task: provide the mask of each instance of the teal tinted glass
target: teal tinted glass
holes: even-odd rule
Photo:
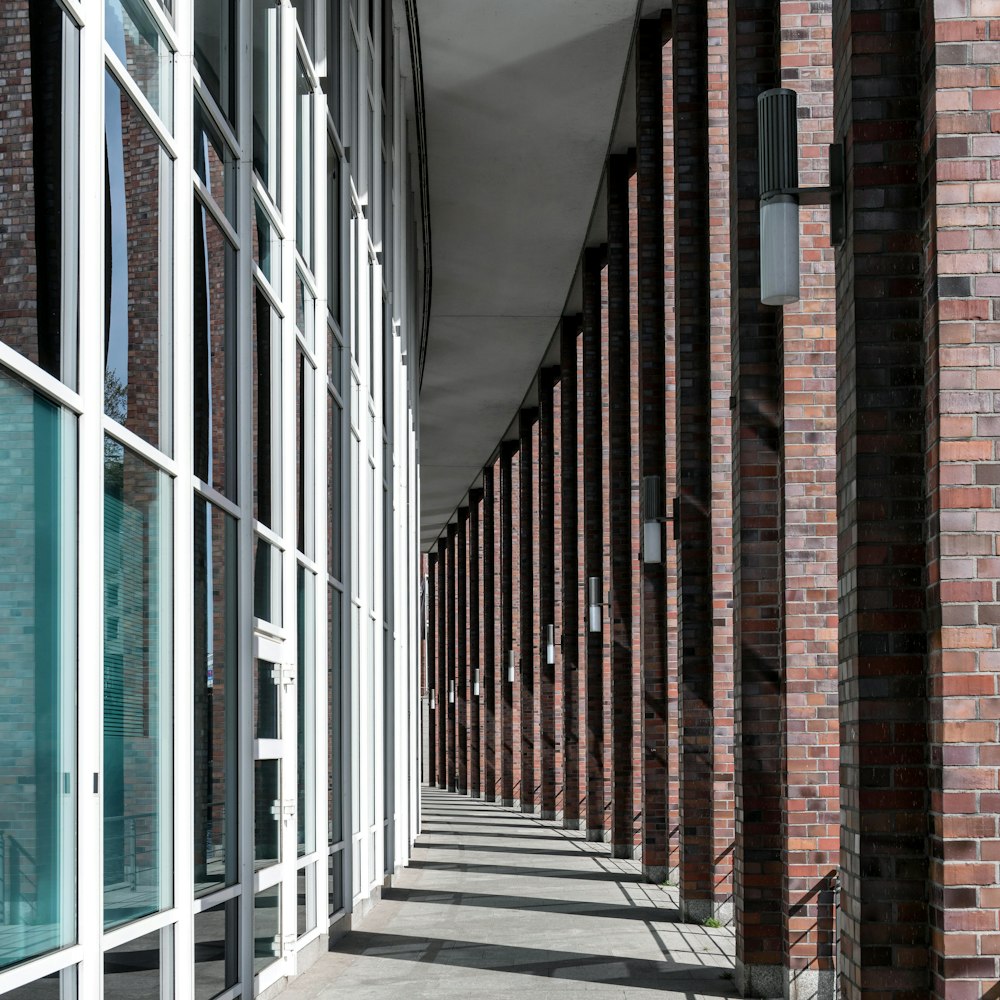
[[[3,897],[0,969],[73,942],[75,938],[75,901],[71,891],[75,880],[75,660],[75,512],[65,484],[76,483],[75,428],[58,407],[0,369],[0,516],[0,727],[0,851]]]
[[[171,904],[172,857],[170,848],[171,756],[171,494],[169,477],[112,439],[105,439],[104,563],[104,911],[106,928],[161,910]]]

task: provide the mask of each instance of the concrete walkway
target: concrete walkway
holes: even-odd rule
[[[287,989],[282,1000],[410,1000],[456,998],[629,998],[689,999],[738,997],[732,977],[733,935],[728,929],[710,929],[677,922],[676,890],[642,882],[637,863],[610,859],[607,845],[587,843],[578,832],[483,801],[427,788],[423,790],[423,834],[417,841],[412,863],[364,922]]]

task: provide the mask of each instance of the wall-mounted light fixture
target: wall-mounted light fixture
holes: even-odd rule
[[[515,675],[515,653],[513,649],[508,650],[507,659],[507,679],[508,683],[513,683]]]
[[[642,540],[642,552],[643,562],[649,564],[658,564],[662,562],[662,525],[664,518],[661,478],[657,476],[648,476],[642,478],[642,494],[641,498],[643,527]]]
[[[602,615],[601,582],[599,577],[593,576],[588,578],[588,631],[593,632],[602,632]]]
[[[545,634],[546,664],[550,665],[554,665],[556,656],[555,647],[555,627],[553,623],[546,626]]]
[[[758,98],[758,133],[760,196],[760,261],[761,301],[768,305],[785,305],[799,300],[799,205],[829,203],[831,245],[838,246],[844,241],[846,227],[844,197],[844,153],[841,143],[829,146],[830,186],[800,189],[798,182],[797,93],[784,87],[763,92]]]
[[[473,672],[473,696],[478,698],[480,695],[480,672],[479,668],[475,668]]]
[[[433,712],[436,708],[436,698],[435,689],[431,688],[429,692],[429,709]]]
[[[448,700],[450,704],[455,704],[455,683],[452,679],[450,682],[449,680]]]

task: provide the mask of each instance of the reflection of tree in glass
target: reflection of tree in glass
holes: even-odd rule
[[[113,370],[105,369],[104,410],[109,417],[120,424],[124,424],[127,414],[127,388]],[[110,437],[104,436],[104,453],[106,490],[112,495],[120,497],[123,481],[123,471],[124,455],[123,448]]]

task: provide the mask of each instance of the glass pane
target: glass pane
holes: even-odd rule
[[[236,253],[209,211],[195,198],[193,271],[194,435],[194,472],[200,479],[231,499],[235,499],[237,485],[235,455],[236,378],[235,307]]]
[[[279,91],[278,52],[277,39],[279,10],[271,0],[253,0],[253,154],[254,166],[263,183],[276,202],[279,182],[278,171],[279,127],[278,123]]]
[[[196,915],[194,919],[195,945],[195,1000],[209,1000],[239,982],[239,948],[238,925],[240,899],[236,897]]]
[[[307,50],[314,62],[316,58],[315,39],[315,27],[316,13],[315,0],[294,0],[294,5],[297,10],[297,18]]]
[[[154,20],[140,0],[105,0],[105,36],[108,43],[152,107],[169,129],[172,124],[172,55]]]
[[[343,709],[342,604],[342,595],[335,587],[328,587],[329,634],[328,639],[328,706],[327,751],[329,764],[328,777],[328,838],[330,846],[341,841],[344,835],[343,804],[342,713]]]
[[[296,487],[297,509],[297,543],[299,550],[312,557],[314,533],[312,518],[314,504],[312,494],[314,480],[313,443],[313,408],[315,372],[301,348],[297,346],[296,383]]]
[[[317,920],[316,907],[316,864],[311,864],[297,872],[297,906],[296,923],[297,937],[301,937],[315,928]]]
[[[349,33],[348,52],[347,107],[344,112],[347,125],[347,134],[346,143],[350,149],[349,159],[351,172],[357,183],[360,183],[359,171],[360,141],[358,130],[359,102],[359,86],[358,77],[360,65],[360,56],[357,37],[352,29]]]
[[[194,820],[195,893],[200,894],[214,888],[235,884],[238,877],[238,700],[237,621],[238,567],[237,521],[200,498],[194,499]]]
[[[75,939],[75,778],[76,580],[75,557],[76,425],[52,403],[0,369],[0,612],[0,775],[0,852],[3,900],[0,934],[0,969],[70,943]]]
[[[169,348],[170,255],[164,235],[169,232],[169,159],[138,109],[106,73],[106,95],[105,306],[105,413],[151,444],[169,450],[168,400]]]
[[[274,280],[280,272],[280,258],[281,242],[278,238],[267,213],[259,201],[255,197],[254,202],[254,225],[253,242],[255,261],[268,281]]]
[[[328,393],[328,436],[327,441],[328,497],[327,511],[328,521],[328,571],[336,579],[342,579],[343,536],[342,531],[342,523],[346,500],[343,490],[343,474],[342,465],[343,445],[342,438],[343,416],[341,408],[332,395]]]
[[[194,103],[194,166],[197,174],[206,190],[235,226],[236,217],[236,199],[235,158],[198,99]]]
[[[281,586],[281,554],[268,543],[258,538],[256,542],[254,556],[254,589],[253,616],[276,625],[281,625],[282,613]]]
[[[161,1000],[161,931],[156,931],[104,953],[104,1000]]]
[[[313,157],[313,126],[311,85],[301,60],[297,60],[296,91],[296,243],[303,258],[311,268],[313,253],[312,195],[314,170]]]
[[[297,711],[298,715],[297,738],[297,835],[298,857],[314,851],[316,842],[315,747],[315,575],[298,566],[297,579],[298,668],[297,675]]]
[[[256,288],[252,333],[254,505],[254,517],[262,524],[275,530],[279,528],[280,470],[280,325],[263,290]]]
[[[254,761],[255,785],[254,789],[255,837],[255,869],[259,869],[278,862],[280,858],[280,814],[281,810],[280,787],[280,762],[274,758]]]
[[[14,43],[4,41],[4,98],[0,105],[0,134],[3,138],[3,169],[5,181],[0,187],[0,256],[3,260],[4,279],[0,284],[0,340],[46,371],[75,388],[74,358],[76,337],[75,268],[76,218],[67,211],[75,197],[67,195],[77,184],[76,150],[65,142],[65,133],[72,134],[76,127],[78,82],[76,66],[77,31],[71,31],[73,56],[63,65],[68,21],[56,0],[38,0],[10,15],[18,20]],[[9,183],[6,178],[17,178],[20,183]],[[64,263],[64,246],[69,253]]]
[[[330,856],[328,872],[328,900],[329,916],[333,916],[344,908],[343,875],[343,861],[345,854],[341,851]]]
[[[326,41],[326,60],[325,73],[321,82],[324,90],[328,97],[328,109],[339,132],[341,123],[340,95],[341,85],[340,75],[342,64],[341,43],[342,7],[341,0],[327,0]]]
[[[328,235],[327,248],[328,254],[327,293],[329,310],[339,324],[341,320],[341,279],[340,275],[341,261],[340,243],[341,239],[341,192],[339,182],[340,161],[332,141],[328,137],[327,146],[327,214]]]
[[[193,4],[195,61],[201,78],[220,109],[231,123],[236,122],[236,98],[235,59],[237,31],[236,0],[199,0]]]
[[[280,713],[279,688],[274,675],[276,664],[263,660],[256,660],[255,665],[254,710],[254,734],[257,739],[279,739],[281,735],[280,730]]]
[[[255,974],[273,963],[280,955],[280,921],[281,889],[277,884],[254,895],[254,970]]]
[[[22,987],[3,993],[4,1000],[61,1000],[65,994],[62,987],[62,973],[56,972]]]
[[[168,476],[108,437],[105,442],[104,563],[104,926],[113,926],[171,906],[172,863],[170,846],[171,758],[171,483]]]

